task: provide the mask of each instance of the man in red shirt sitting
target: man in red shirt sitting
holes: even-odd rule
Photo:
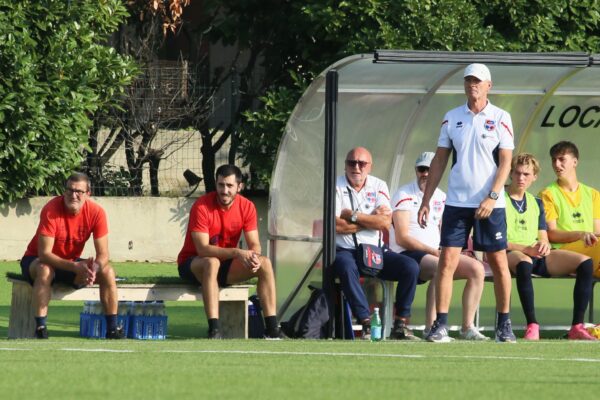
[[[261,248],[257,226],[256,208],[251,201],[239,194],[243,187],[241,170],[235,165],[221,165],[216,172],[216,190],[198,198],[191,208],[188,226],[183,247],[178,256],[178,270],[181,278],[201,285],[205,311],[209,323],[208,339],[222,339],[219,321],[219,287],[245,281],[253,277],[258,277],[257,290],[265,318],[265,339],[278,339],[283,337],[276,318],[276,295],[274,273],[270,260],[261,254]],[[247,251],[237,247],[243,230]]]
[[[80,287],[97,283],[100,288],[100,296],[107,323],[107,339],[120,339],[124,337],[122,327],[117,326],[117,292],[114,269],[109,265],[108,238],[108,226],[105,210],[91,199],[89,178],[84,173],[74,173],[66,180],[64,195],[53,198],[42,209],[38,229],[30,242],[20,263],[23,275],[33,284],[33,303],[36,325],[35,338],[48,339],[46,323],[48,307],[51,296],[51,286],[54,280]],[[81,258],[85,244],[93,232],[96,257]]]

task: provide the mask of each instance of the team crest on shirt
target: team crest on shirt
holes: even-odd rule
[[[463,127],[463,123],[462,121],[458,121],[456,124],[456,128],[459,129]]]
[[[371,203],[375,203],[376,201],[376,192],[372,191],[374,192],[366,192],[366,197],[367,201]]]
[[[491,131],[495,130],[496,126],[496,122],[493,120],[485,120],[484,127],[487,131]]]
[[[443,208],[443,203],[440,201],[434,201],[433,204],[433,209],[438,213],[442,212]]]

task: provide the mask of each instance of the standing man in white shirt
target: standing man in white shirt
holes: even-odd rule
[[[492,85],[490,70],[484,64],[469,64],[464,71],[464,87],[467,103],[448,112],[443,119],[435,157],[432,162],[429,177],[418,214],[419,224],[424,227],[428,224],[432,196],[440,181],[452,153],[452,165],[448,185],[448,194],[442,221],[440,261],[436,277],[436,302],[437,316],[427,337],[428,342],[450,342],[447,330],[448,312],[452,295],[453,279],[462,249],[467,246],[468,238],[473,229],[474,250],[484,251],[493,273],[497,315],[496,342],[516,342],[509,315],[510,305],[511,278],[508,266],[506,252],[507,245],[506,234],[505,202],[503,187],[509,174],[514,144],[512,121],[509,113],[491,104],[487,98]]]
[[[431,281],[427,289],[426,304],[426,317],[424,334],[426,338],[436,317],[435,298],[435,283],[433,279],[438,267],[440,252],[439,248],[442,217],[447,195],[439,189],[435,190],[430,201],[430,210],[428,223],[424,229],[420,227],[417,218],[419,208],[425,187],[428,180],[430,166],[435,154],[431,152],[423,152],[417,159],[415,165],[416,180],[401,187],[392,195],[392,225],[390,229],[390,249],[399,253],[413,258],[420,266],[419,283]],[[462,328],[459,335],[460,339],[467,340],[488,340],[489,338],[481,334],[473,324],[475,314],[479,305],[484,284],[485,271],[483,265],[475,259],[466,255],[460,255],[454,279],[467,279],[463,292],[462,303],[463,309]]]

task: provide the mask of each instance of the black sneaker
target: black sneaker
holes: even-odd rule
[[[107,331],[106,335],[106,339],[123,339],[125,338],[125,334],[124,330],[122,326],[119,326],[113,330],[109,331]]]
[[[407,327],[405,321],[399,319],[395,320],[390,334],[389,339],[394,340],[398,340],[417,341],[421,340],[419,337],[415,336],[413,332]]]
[[[280,327],[278,327],[273,330],[269,331],[270,330],[266,330],[264,335],[264,339],[269,340],[279,340],[286,339],[287,337],[283,332]]]
[[[36,339],[48,339],[48,332],[46,326],[41,326],[37,328],[36,327],[35,334],[36,335],[34,335]]]
[[[362,321],[361,322],[362,328],[362,332],[361,339],[364,340],[371,340],[371,329],[370,324],[371,326],[371,320],[368,318]]]
[[[218,340],[223,339],[223,337],[219,329],[215,328],[216,329],[209,329],[208,334],[208,339],[211,340]]]

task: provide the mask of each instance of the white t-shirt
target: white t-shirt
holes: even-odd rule
[[[345,175],[337,177],[336,186],[336,216],[339,217],[342,209],[352,209],[364,214],[370,214],[378,207],[384,205],[391,209],[389,198],[389,191],[386,182],[368,174],[365,184],[361,190],[357,192],[352,188]],[[363,243],[377,245],[380,239],[380,231],[363,229],[356,233],[358,244]],[[336,234],[336,246],[348,249],[355,249],[355,244],[351,234]],[[354,207],[351,207],[350,198],[351,193]]]
[[[446,198],[446,194],[439,189],[436,189],[430,201],[430,210],[426,228],[420,228],[417,218],[423,195],[416,180],[411,183],[404,185],[397,190],[392,197],[392,211],[410,211],[409,226],[409,235],[415,239],[433,248],[439,248],[440,238],[440,226]],[[390,241],[389,245],[390,249],[396,252],[401,252],[407,250],[396,243],[394,226],[392,225],[390,229]]]
[[[457,207],[478,208],[480,204],[488,195],[491,190],[498,166],[500,149],[514,149],[514,143],[512,123],[510,114],[488,102],[487,106],[479,114],[474,114],[466,104],[450,111],[444,116],[438,141],[438,147],[453,149],[452,158],[452,166],[449,178],[447,200],[446,204]],[[505,201],[502,188],[494,208],[505,208]]]

